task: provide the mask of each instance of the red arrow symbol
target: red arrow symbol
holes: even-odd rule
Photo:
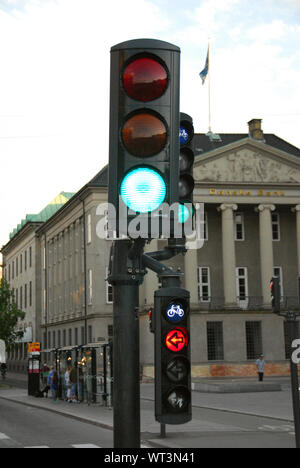
[[[185,343],[185,337],[183,333],[179,330],[171,330],[173,331],[169,332],[166,338],[166,346],[172,351],[176,351],[180,350],[184,347]]]

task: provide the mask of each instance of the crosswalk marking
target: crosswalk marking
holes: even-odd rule
[[[10,437],[3,433],[0,433],[0,440],[5,440],[10,439]]]
[[[76,444],[71,446],[74,448],[80,449],[85,448],[102,448],[98,446],[93,444]]]

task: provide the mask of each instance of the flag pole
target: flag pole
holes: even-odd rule
[[[212,132],[211,127],[211,84],[210,71],[211,67],[210,58],[210,40],[209,38],[208,45],[209,64],[208,71],[208,98],[209,124],[209,133],[211,133]]]

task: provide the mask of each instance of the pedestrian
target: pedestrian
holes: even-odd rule
[[[77,363],[74,363],[74,366],[71,368],[69,376],[70,380],[71,388],[70,403],[77,403],[78,387],[78,374]]]
[[[71,389],[70,376],[71,366],[69,366],[66,371],[64,376],[65,384],[65,389],[66,389],[65,393],[66,401],[69,402],[70,402],[71,396]]]
[[[48,376],[48,384],[50,387],[52,398],[53,401],[55,402],[57,399],[58,381],[58,376],[56,371],[54,368],[54,366],[51,366],[49,375]]]
[[[257,360],[256,363],[258,373],[259,381],[262,382],[264,378],[265,364],[264,356],[262,353]]]
[[[42,376],[42,382],[45,387],[47,384],[48,377],[49,373],[49,369],[50,370],[47,364],[48,363],[44,363],[44,364],[41,370]]]

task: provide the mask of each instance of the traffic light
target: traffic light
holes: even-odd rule
[[[193,144],[194,130],[192,117],[184,113],[180,113],[180,125],[179,138],[180,142],[179,173],[179,222],[185,223],[189,220],[192,221],[194,209],[193,206],[193,192],[195,184],[193,176],[194,153],[193,148]],[[192,222],[191,227],[192,229]]]
[[[155,333],[155,329],[154,318],[155,320],[154,313],[153,314],[154,310],[154,309],[151,307],[148,312],[149,325],[149,329],[151,333]]]
[[[117,231],[119,238],[123,235],[131,237],[129,224],[133,219],[143,217],[149,221],[150,216],[164,203],[171,205],[178,201],[179,143],[178,139],[179,117],[179,101],[180,49],[174,45],[162,41],[149,39],[139,39],[125,42],[112,47],[111,52],[110,107],[109,183],[108,188],[108,200],[116,209],[108,212],[109,231]],[[149,228],[145,222],[140,228],[140,237],[150,238]]]
[[[191,420],[191,381],[190,344],[190,320],[189,316],[190,300],[190,294],[187,290],[177,287],[170,288],[162,288],[156,291],[154,301],[155,325],[155,416],[157,421],[163,424],[182,424]]]
[[[275,313],[279,313],[280,311],[280,301],[281,297],[280,292],[280,287],[279,278],[277,277],[272,277],[270,283],[271,298],[271,302],[272,312]]]

